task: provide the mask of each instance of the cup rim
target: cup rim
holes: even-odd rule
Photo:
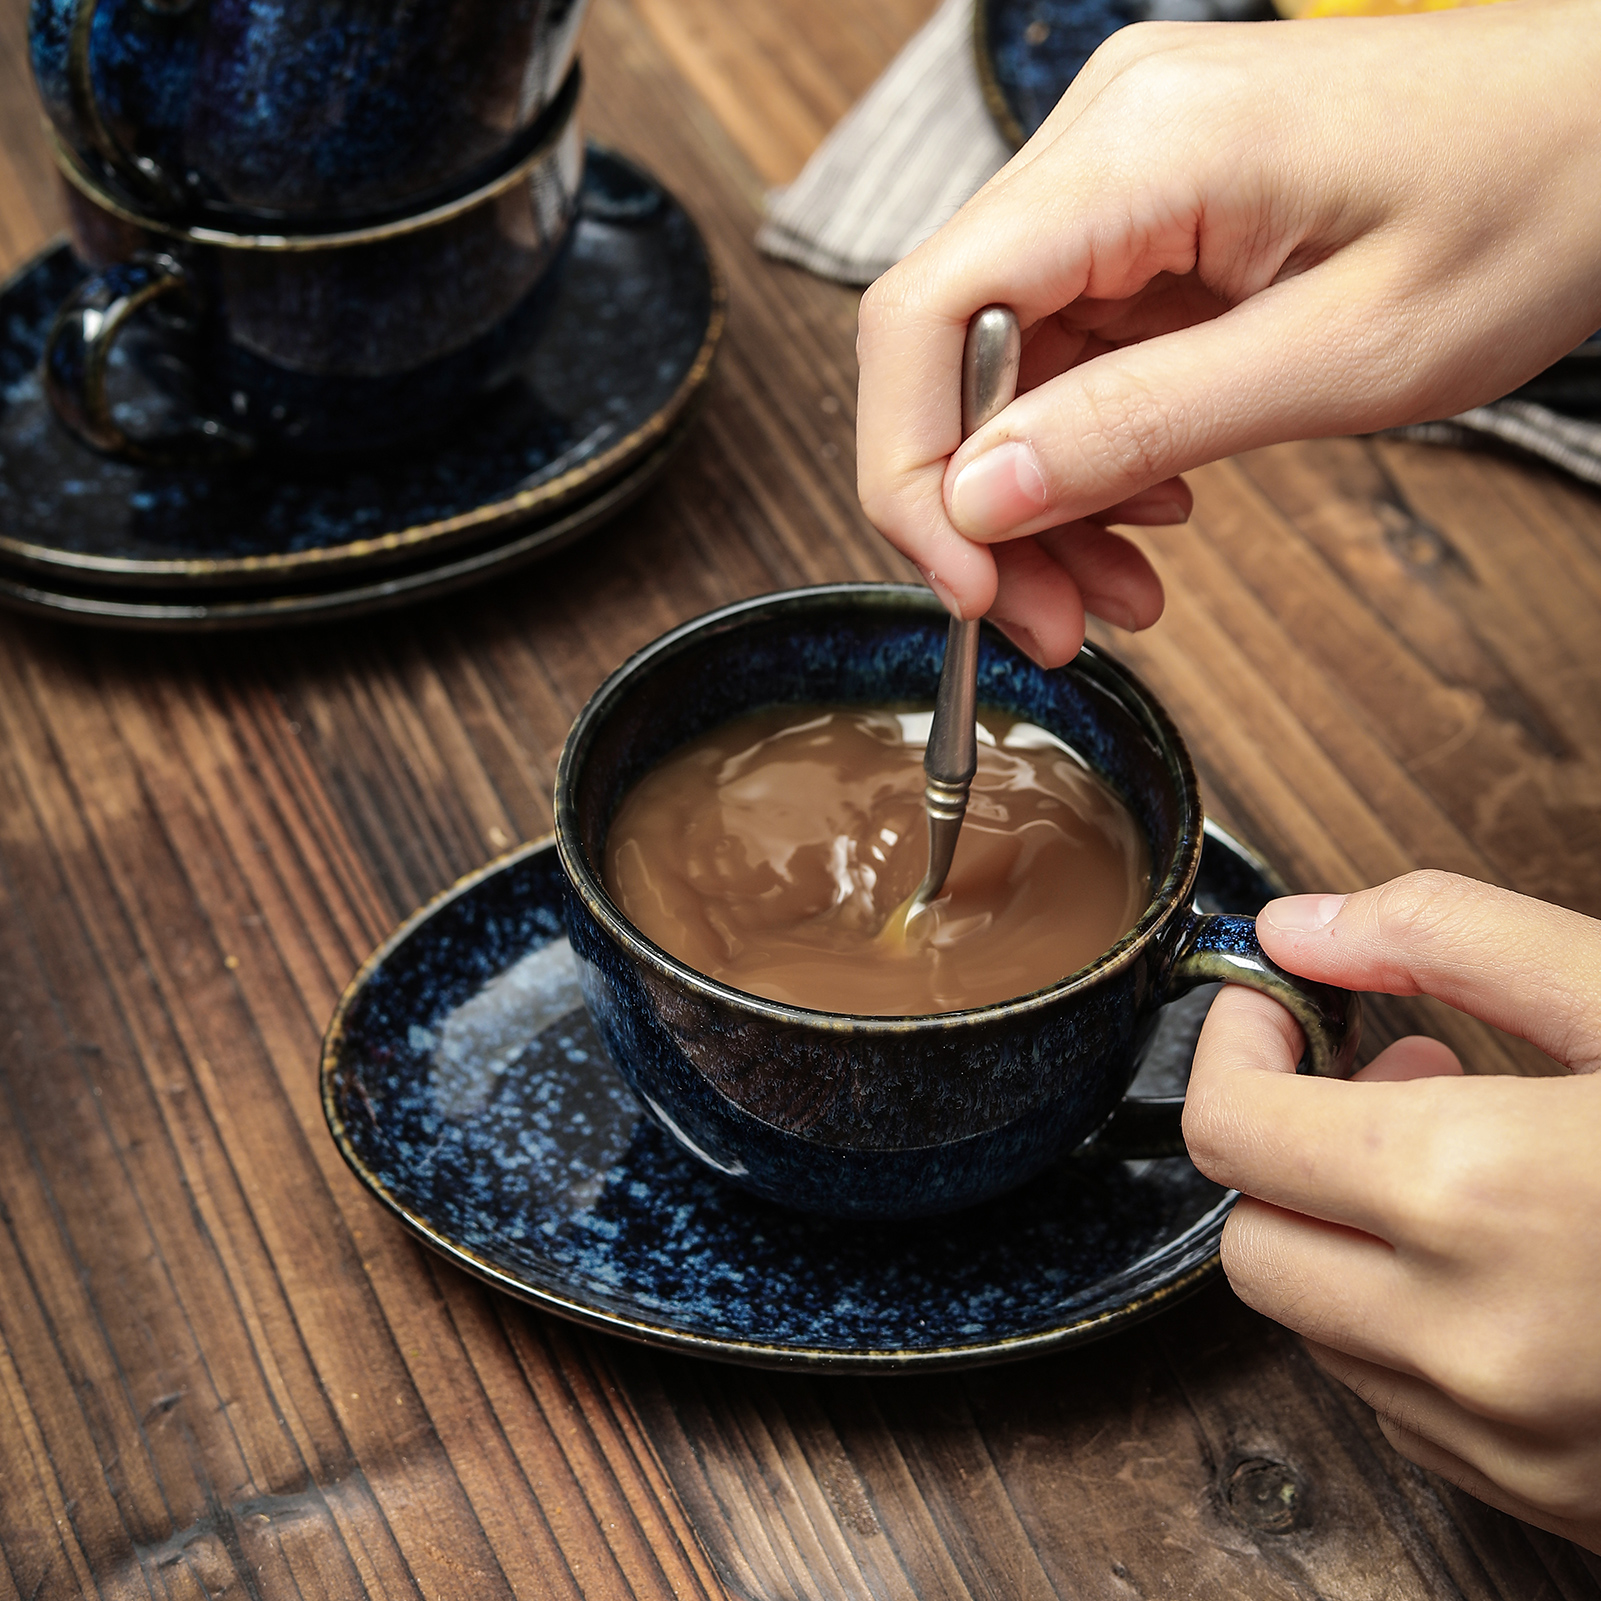
[[[853,599],[907,605],[941,619],[949,615],[931,592],[913,584],[848,582],[775,591],[731,603],[680,624],[632,654],[602,682],[575,719],[561,750],[555,781],[555,835],[559,857],[569,885],[612,940],[663,977],[729,1009],[769,1022],[834,1033],[884,1037],[1028,1016],[1098,984],[1136,962],[1183,911],[1200,863],[1204,823],[1196,771],[1177,726],[1142,681],[1105,651],[1087,643],[1059,672],[1080,671],[1117,696],[1128,711],[1148,724],[1179,793],[1183,815],[1165,873],[1136,924],[1096,960],[1050,985],[1023,995],[958,1011],[892,1016],[834,1013],[759,997],[701,973],[650,940],[616,906],[584,850],[575,795],[577,781],[601,725],[641,672],[697,642],[764,610],[818,607]]]
[[[577,111],[582,83],[581,63],[575,59],[555,97],[529,133],[535,141],[508,167],[467,192],[418,212],[359,227],[325,231],[241,232],[149,216],[130,207],[101,185],[48,119],[44,126],[57,164],[64,178],[93,204],[121,221],[184,243],[228,250],[274,253],[309,252],[384,242],[436,226],[474,209],[517,184],[535,168],[546,163],[577,128]]]

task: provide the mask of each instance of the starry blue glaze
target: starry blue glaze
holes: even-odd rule
[[[89,38],[90,79],[103,134],[95,128],[93,113],[73,100],[69,66],[73,15],[87,0],[32,0],[29,57],[45,107],[65,141],[129,196],[172,213],[303,221],[372,217],[392,208],[420,209],[446,191],[466,188],[508,151],[550,100],[571,62],[586,0],[413,0],[404,7],[374,5],[368,0],[199,0],[164,5],[138,0],[97,0]]]
[[[439,429],[480,393],[497,385],[531,347],[548,318],[567,256],[581,181],[583,149],[575,118],[581,76],[576,65],[556,102],[540,143],[509,181],[430,221],[338,247],[262,249],[134,224],[74,184],[67,188],[69,222],[79,256],[96,268],[151,261],[179,291],[151,302],[138,319],[141,341],[132,358],[154,384],[213,425],[187,443],[172,437],[160,447],[167,456],[212,461],[217,428],[266,448],[328,454],[379,448]],[[70,347],[102,326],[109,289],[98,275],[86,282],[65,307],[44,353],[47,383],[56,381],[58,412],[71,424],[81,403],[61,373],[78,359]],[[92,431],[86,438],[115,455],[118,450]]]
[[[567,1315],[639,1338],[770,1365],[813,1363],[842,1368],[995,1360],[1096,1336],[1156,1310],[1210,1272],[1231,1196],[1202,1177],[1185,1158],[1125,1160],[1103,1147],[1064,1159],[1020,1190],[931,1224],[843,1223],[779,1208],[729,1184],[683,1153],[640,1108],[580,1009],[557,1016],[506,1060],[459,1062],[479,1090],[442,1089],[436,1060],[451,1023],[532,952],[561,949],[563,874],[554,848],[540,842],[495,865],[426,911],[372,960],[348,992],[326,1042],[324,1104],[340,1149],[366,1184],[429,1243],[499,1286]],[[1199,904],[1251,913],[1273,892],[1261,871],[1222,836],[1209,835],[1196,884]],[[1208,995],[1169,1008],[1136,1089],[1180,1094]]]
[[[1222,20],[1269,19],[1275,15],[1269,0],[980,0],[977,39],[980,52],[980,73],[1004,135],[1019,145],[1039,128],[1088,59],[1111,34],[1127,24],[1157,18],[1169,20]]]
[[[754,1193],[803,1209],[875,1219],[939,1213],[995,1195],[1040,1171],[1102,1124],[1126,1090],[1165,999],[1217,976],[1204,922],[1188,906],[1203,824],[1195,776],[1178,731],[1141,684],[1103,653],[1087,648],[1063,669],[1043,670],[993,630],[982,636],[977,673],[979,700],[1039,724],[1070,744],[1121,796],[1151,846],[1152,901],[1133,929],[1096,963],[1030,995],[995,1005],[919,1018],[847,1017],[764,1001],[703,977],[641,936],[613,905],[599,874],[608,826],[625,792],[669,751],[734,715],[770,704],[836,702],[878,705],[933,700],[948,618],[929,591],[915,586],[846,584],[758,597],[682,625],[634,656],[598,689],[573,726],[557,769],[555,831],[569,879],[567,922],[586,1005],[614,1062],[650,1112],[694,1154]],[[1314,998],[1255,953],[1255,961],[1233,960],[1230,977],[1271,991],[1294,987],[1304,1023],[1319,1033],[1318,1071],[1349,1071],[1355,1005],[1343,991]]]
[[[590,147],[569,269],[561,278],[547,324],[505,385],[464,409],[457,425],[417,445],[320,461],[301,455],[227,469],[154,470],[113,462],[79,445],[49,413],[36,368],[55,309],[84,276],[64,245],[45,253],[0,292],[0,557],[73,574],[82,555],[113,565],[115,582],[173,582],[141,564],[187,562],[186,582],[241,582],[209,564],[330,552],[401,530],[421,528],[501,503],[593,461],[638,434],[638,450],[614,463],[619,473],[658,443],[648,427],[678,395],[707,338],[715,292],[703,241],[690,218],[646,173],[595,147]],[[167,402],[119,345],[113,356],[114,391],[125,427],[143,434],[159,433],[168,421]],[[594,484],[575,483],[569,499],[594,492]]]
[[[557,773],[557,833],[570,875],[567,922],[590,1015],[620,1071],[658,1119],[707,1162],[763,1196],[807,1209],[876,1218],[936,1213],[1001,1192],[1043,1168],[1102,1122],[1126,1090],[1156,1019],[1169,964],[1187,930],[1184,909],[1203,825],[1193,772],[1176,730],[1140,687],[1110,660],[1086,650],[1068,669],[1046,673],[989,630],[980,645],[979,699],[1041,724],[1070,743],[1120,793],[1151,844],[1154,905],[1093,982],[1054,986],[1024,1001],[916,1020],[844,1018],[764,1002],[702,979],[633,932],[611,904],[596,872],[611,816],[630,787],[673,748],[735,715],[766,704],[816,701],[879,704],[932,699],[943,655],[946,615],[928,591],[910,586],[845,585],[758,598],[683,626],[638,654],[599,689],[573,727]]]

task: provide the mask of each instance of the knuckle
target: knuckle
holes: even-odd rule
[[[1185,431],[1184,404],[1174,397],[1161,396],[1123,374],[1113,389],[1086,375],[1082,396],[1084,418],[1078,441],[1090,467],[1107,486],[1114,501],[1172,475],[1177,443]]]
[[[1184,88],[1194,80],[1181,56],[1187,29],[1160,21],[1147,21],[1117,30],[1101,44],[1091,58],[1092,63],[1099,59],[1102,70],[1116,75],[1121,87],[1137,101],[1149,105],[1154,99],[1158,104],[1164,91],[1170,88]]]
[[[1428,1132],[1415,1140],[1410,1161],[1394,1188],[1391,1201],[1399,1232],[1414,1247],[1437,1261],[1456,1264],[1471,1256],[1485,1240],[1499,1235],[1494,1214],[1505,1190],[1506,1155],[1493,1127],[1487,1127],[1481,1119],[1456,1115],[1452,1098],[1443,1097],[1433,1085],[1423,1092],[1435,1103],[1427,1120]]]
[[[1469,1323],[1460,1329],[1454,1347],[1431,1362],[1431,1377],[1447,1393],[1474,1414],[1510,1422],[1523,1429],[1538,1431],[1566,1425],[1568,1418],[1554,1414],[1547,1379],[1547,1354],[1540,1341],[1521,1330]]]
[[[1237,1296],[1259,1310],[1268,1310],[1261,1292],[1264,1285],[1272,1287],[1272,1311],[1282,1317],[1289,1310],[1285,1303],[1295,1295],[1280,1273],[1270,1239],[1258,1225],[1257,1204],[1245,1196],[1236,1206],[1227,1220],[1219,1245],[1220,1264]]]
[[[1215,1083],[1197,1084],[1192,1082],[1184,1103],[1182,1115],[1182,1134],[1193,1162],[1204,1174],[1215,1178],[1223,1172],[1230,1145],[1227,1132],[1231,1122],[1227,1107],[1227,1098]]]
[[[1094,98],[1096,114],[1108,128],[1122,130],[1130,139],[1148,147],[1153,122],[1204,127],[1209,121],[1204,108],[1237,91],[1243,73],[1227,56],[1207,48],[1188,24],[1147,20],[1121,28],[1104,41],[1075,80],[1070,97]]]
[[[901,265],[889,269],[870,285],[863,294],[858,311],[858,352],[870,351],[873,345],[906,317],[911,304],[909,274]]]
[[[858,497],[867,521],[882,534],[894,542],[900,518],[900,500],[890,482],[871,470],[859,458],[858,479]]]
[[[1587,1450],[1583,1447],[1549,1453],[1532,1462],[1523,1462],[1508,1487],[1523,1499],[1555,1518],[1581,1524],[1593,1522],[1601,1513],[1601,1462],[1596,1461],[1593,1445]]]
[[[1411,943],[1432,943],[1452,927],[1483,890],[1475,882],[1441,870],[1427,869],[1405,874],[1373,891],[1372,913],[1388,937]]]
[[[1129,87],[1143,91],[1149,85],[1164,85],[1176,76],[1186,82],[1192,81],[1192,76],[1174,57],[1175,47],[1182,48],[1193,35],[1181,24],[1154,20],[1135,23],[1116,30],[1103,41],[1090,56],[1088,67],[1104,77],[1116,76],[1126,81]]]

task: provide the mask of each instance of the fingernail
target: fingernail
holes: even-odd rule
[[[959,471],[951,487],[949,513],[953,523],[965,536],[976,539],[997,539],[1037,516],[1045,508],[1048,498],[1046,483],[1034,451],[1026,441],[1009,441],[982,454]]]
[[[1269,902],[1259,914],[1260,919],[1274,929],[1285,933],[1300,933],[1317,931],[1327,926],[1338,914],[1347,899],[1346,895],[1311,894],[1286,897]]]
[[[1083,603],[1086,611],[1118,627],[1132,631],[1137,628],[1137,621],[1133,612],[1125,603],[1115,597],[1083,596]]]
[[[1039,665],[1046,666],[1043,651],[1038,639],[1033,631],[1022,625],[998,619],[991,613],[990,620],[1004,632],[1007,637]]]
[[[953,593],[943,584],[932,570],[920,567],[918,568],[925,582],[952,615],[959,618],[961,614],[960,607]]]

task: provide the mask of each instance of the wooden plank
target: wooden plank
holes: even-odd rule
[[[6,277],[47,239],[64,230],[64,212],[54,168],[41,129],[42,114],[29,71],[25,33],[27,6],[13,2],[0,6],[0,278]]]
[[[1259,1598],[1321,1596],[1331,1601],[1591,1595],[1583,1561],[1559,1541],[1547,1566],[1511,1521],[1498,1518],[1393,1456],[1366,1412],[1320,1375],[1294,1342],[1214,1289],[1139,1333],[1100,1348],[960,1376],[876,1380],[752,1377],[677,1358],[628,1354],[618,1359],[698,1526],[729,1531],[709,1543],[725,1583],[737,1595],[997,1596]],[[1292,1495],[1258,1499],[1264,1485]],[[896,1504],[915,1485],[914,1505]]]

